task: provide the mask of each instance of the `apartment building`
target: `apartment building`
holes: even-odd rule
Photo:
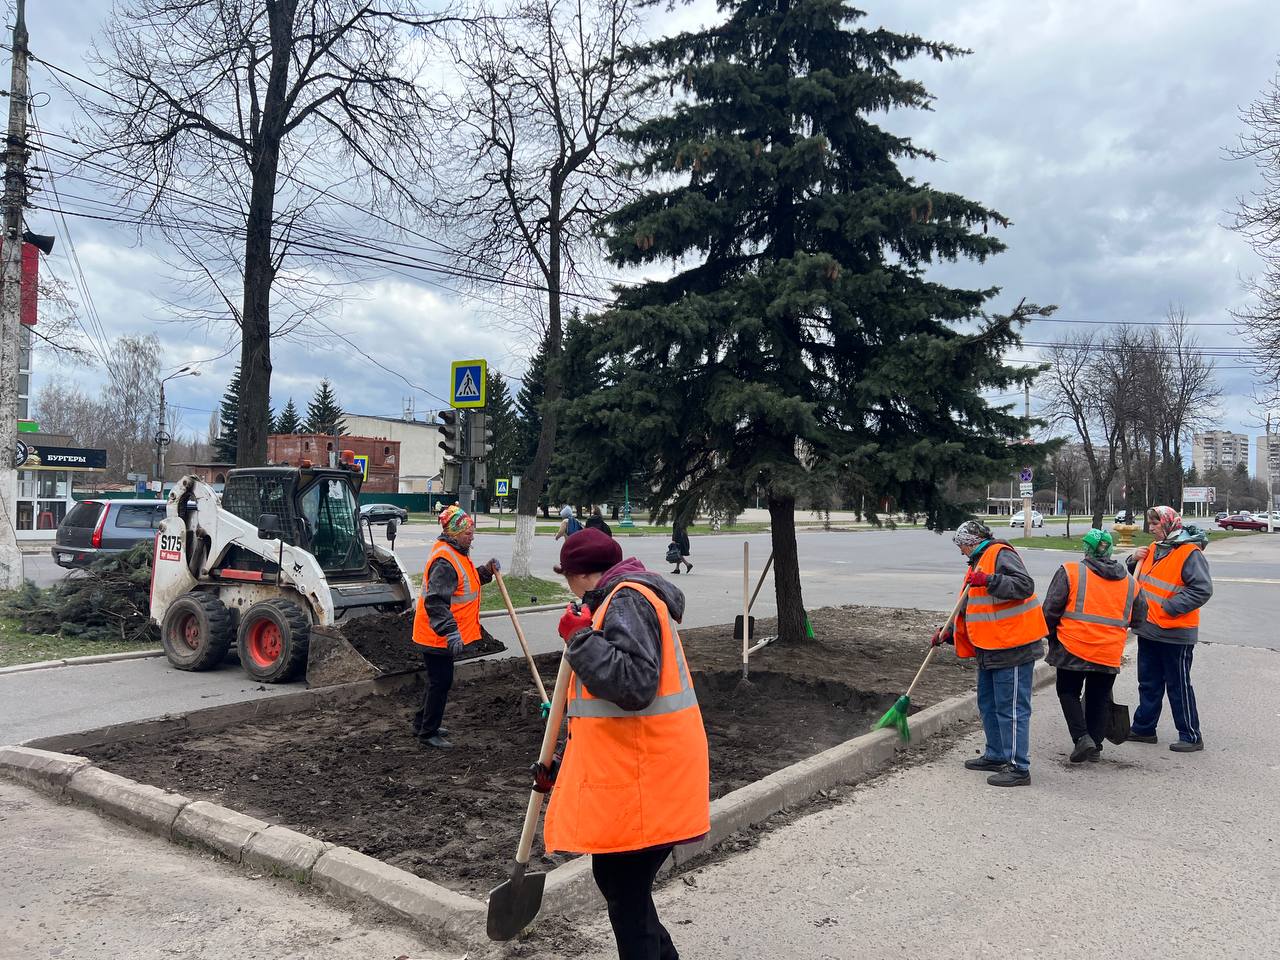
[[[1240,463],[1248,464],[1249,439],[1247,435],[1223,430],[1217,430],[1193,434],[1192,456],[1193,466],[1199,475],[1218,466],[1230,472],[1235,470]]]

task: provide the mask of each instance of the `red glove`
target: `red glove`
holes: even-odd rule
[[[931,646],[935,647],[945,644],[950,644],[954,643],[954,634],[952,628],[938,628],[935,632],[931,640]]]
[[[557,779],[562,760],[562,754],[558,751],[554,756],[550,765],[546,766],[536,763],[532,765],[531,772],[534,776],[534,784],[533,789],[537,792],[545,794],[551,792]]]
[[[978,587],[986,587],[990,578],[986,572],[977,568],[973,568],[968,573],[966,577],[966,584]]]
[[[575,604],[569,604],[559,622],[558,631],[563,641],[567,642],[573,634],[580,630],[592,626],[592,614],[590,608],[584,605],[575,608]]]

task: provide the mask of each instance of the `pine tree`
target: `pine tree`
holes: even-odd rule
[[[294,402],[290,396],[286,405],[277,418],[274,427],[274,432],[278,434],[296,434],[301,432],[303,425]]]
[[[328,379],[323,379],[307,409],[306,432],[318,434],[339,435],[344,433],[343,411],[338,403]]]
[[[838,0],[723,0],[728,20],[703,31],[658,40],[634,54],[651,75],[651,91],[679,90],[663,114],[641,123],[628,137],[639,157],[632,170],[657,184],[606,220],[610,258],[616,265],[693,264],[672,277],[620,291],[618,304],[592,325],[591,365],[600,387],[568,404],[563,420],[572,471],[587,484],[606,491],[628,467],[644,472],[642,487],[661,516],[686,512],[697,503],[737,512],[762,489],[770,510],[780,637],[803,639],[805,620],[794,526],[795,503],[832,491],[926,514],[932,527],[953,523],[960,511],[944,497],[945,480],[986,475],[1011,464],[1009,441],[1022,435],[1024,425],[1006,409],[991,409],[979,395],[984,388],[1011,389],[1033,375],[1003,364],[1002,355],[1019,341],[1014,328],[1041,308],[1023,304],[1008,317],[986,317],[982,308],[996,290],[952,288],[927,280],[923,269],[933,260],[984,259],[1004,248],[987,227],[1007,223],[996,211],[904,176],[898,162],[932,157],[928,151],[875,125],[873,116],[905,108],[927,109],[931,99],[921,84],[899,75],[894,64],[921,54],[941,61],[963,52],[950,45],[858,26],[863,14]]]
[[[490,368],[487,379],[485,411],[493,437],[493,444],[487,460],[487,476],[490,491],[494,488],[493,481],[498,478],[509,478],[520,454],[519,422],[515,404],[504,377]]]
[[[518,452],[516,466],[522,468],[532,461],[537,445],[542,422],[541,406],[544,396],[547,353],[544,343],[530,361],[515,399],[515,404],[518,421]]]
[[[237,423],[240,404],[241,376],[238,364],[220,404],[218,437],[212,442],[215,462],[233,464],[237,463],[238,441],[238,430]]]

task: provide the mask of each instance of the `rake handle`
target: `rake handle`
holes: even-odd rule
[[[494,575],[508,612],[513,624],[518,640],[530,669],[542,703],[548,703],[547,693],[540,675],[532,656],[523,631],[518,619],[500,570],[495,570]]]
[[[552,697],[538,761],[544,767],[549,765],[553,757],[561,723],[563,719],[571,670],[566,652],[562,656]],[[532,789],[530,796],[515,858],[516,867],[522,871],[529,861],[534,836],[546,795]]]
[[[912,682],[904,695],[909,699],[914,691],[938,647],[931,645],[929,650]],[[943,628],[944,632],[953,625],[967,596],[967,589],[962,589]]]

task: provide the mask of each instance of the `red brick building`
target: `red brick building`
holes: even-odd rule
[[[268,437],[268,460],[271,464],[296,466],[305,459],[318,466],[329,464],[331,451],[337,454],[350,449],[357,458],[366,457],[367,471],[363,489],[368,492],[399,493],[400,442],[395,440],[343,435],[336,440],[331,434],[273,434]]]

